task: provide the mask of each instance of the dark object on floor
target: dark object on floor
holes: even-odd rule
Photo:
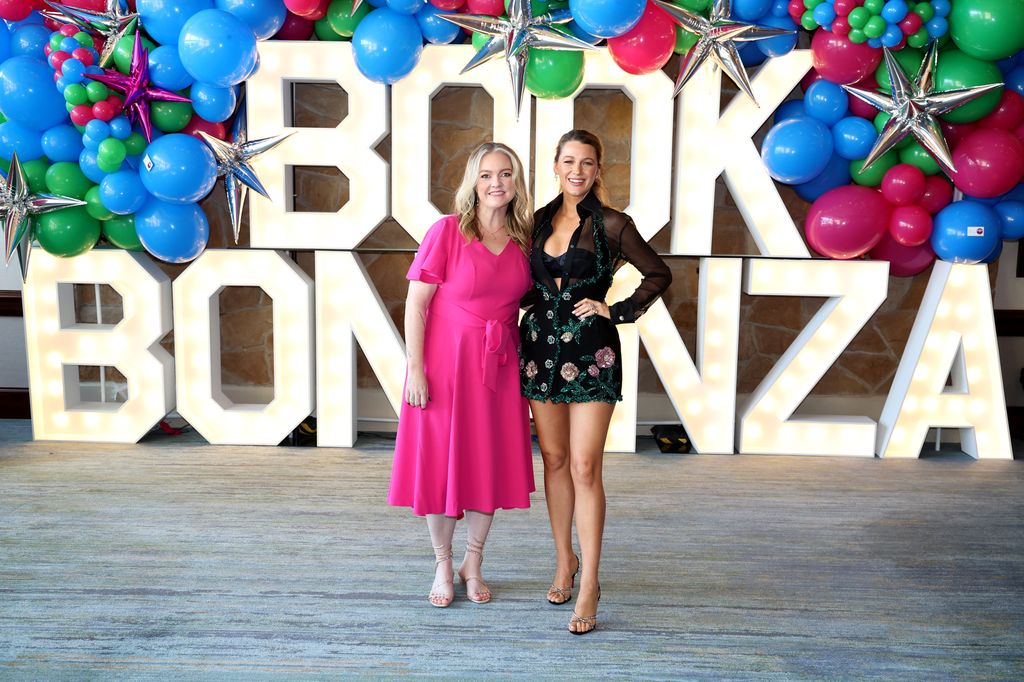
[[[656,425],[651,428],[651,432],[654,437],[661,452],[666,453],[687,453],[691,451],[691,445],[689,437],[684,428],[680,425]]]
[[[315,447],[317,444],[317,420],[313,417],[308,417],[293,431],[294,444],[298,446],[308,446]]]

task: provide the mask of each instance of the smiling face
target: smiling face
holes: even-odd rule
[[[600,175],[600,170],[597,151],[592,145],[573,140],[564,144],[554,166],[554,173],[558,176],[561,190],[564,194],[581,199],[589,192]]]
[[[508,156],[500,152],[489,152],[481,160],[475,189],[478,200],[478,206],[495,210],[506,206],[515,198],[515,183],[513,165]]]

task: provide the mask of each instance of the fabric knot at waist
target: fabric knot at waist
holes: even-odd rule
[[[435,297],[430,303],[429,314],[450,322],[470,327],[481,328],[483,335],[483,344],[481,358],[482,383],[492,391],[496,391],[496,385],[498,368],[508,362],[509,346],[515,340],[516,311],[497,317],[488,319],[449,301],[439,300]],[[499,309],[496,313],[502,313]]]

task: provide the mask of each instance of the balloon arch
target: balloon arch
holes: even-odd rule
[[[527,90],[539,98],[567,98],[581,85],[586,50],[603,44],[623,71],[639,75],[662,68],[675,53],[683,56],[678,90],[703,62],[713,58],[743,90],[747,69],[794,49],[800,31],[809,32],[815,68],[802,82],[803,96],[780,105],[760,151],[771,176],[811,203],[804,228],[807,241],[818,254],[837,259],[868,257],[890,261],[892,275],[916,275],[938,258],[955,262],[989,262],[998,257],[1003,242],[1024,236],[1024,4],[1018,0],[841,0],[537,0],[133,0],[72,0],[62,3],[39,0],[0,0],[0,162],[6,175],[1,193],[7,260],[18,254],[25,268],[32,243],[57,256],[76,256],[102,242],[178,264],[196,258],[206,247],[210,224],[200,204],[222,174],[237,186],[263,190],[245,160],[276,142],[246,143],[241,103],[244,83],[259,67],[259,40],[351,40],[357,66],[371,80],[392,84],[414,69],[424,45],[471,41],[479,51],[467,69],[494,57],[507,61],[517,96]]]

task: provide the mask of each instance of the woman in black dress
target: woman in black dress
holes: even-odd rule
[[[600,176],[603,152],[600,139],[586,130],[572,130],[561,137],[556,151],[554,169],[560,183],[561,195],[536,213],[531,252],[533,287],[523,303],[530,306],[521,323],[521,383],[524,396],[529,397],[544,463],[546,497],[557,557],[554,581],[546,597],[554,605],[570,601],[576,574],[582,569],[580,592],[568,629],[575,635],[594,630],[600,594],[598,575],[605,511],[605,497],[602,480],[603,449],[614,404],[621,399],[621,353],[616,324],[633,322],[664,292],[671,282],[670,270],[639,233],[630,217],[608,206]],[[627,262],[638,268],[644,280],[629,298],[609,306],[604,300],[616,269]],[[582,559],[572,552],[572,526],[574,515]]]

